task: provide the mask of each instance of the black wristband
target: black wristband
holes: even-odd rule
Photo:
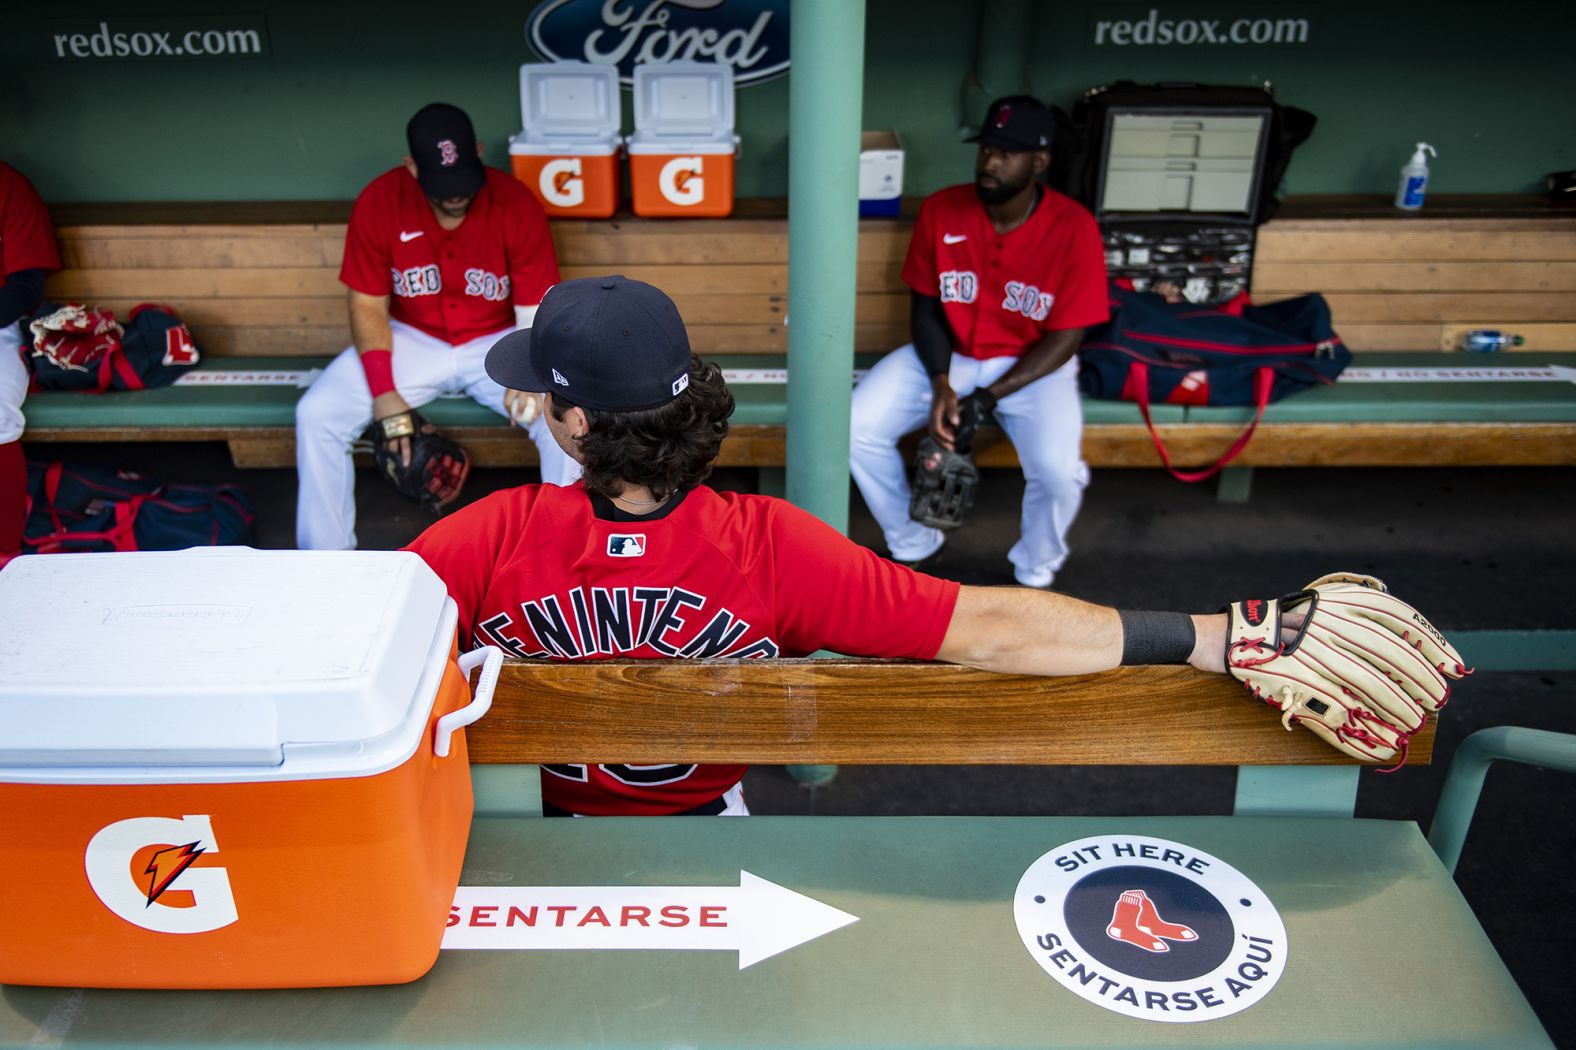
[[[1196,642],[1196,635],[1191,616],[1186,613],[1146,611],[1118,610],[1123,630],[1123,638],[1121,664],[1127,665],[1187,663]]]

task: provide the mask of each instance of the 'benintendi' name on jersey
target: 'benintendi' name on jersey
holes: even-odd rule
[[[351,216],[340,280],[352,289],[372,296],[390,296],[390,316],[453,346],[515,326],[514,305],[533,306],[560,277],[544,211],[532,193],[511,176],[488,167],[487,182],[473,200],[462,223],[454,231],[442,229],[416,178],[398,167],[373,180],[358,197]]]
[[[1109,319],[1103,244],[1093,215],[1070,198],[1044,187],[1029,220],[1006,234],[997,233],[972,183],[943,189],[922,202],[902,272],[903,281],[918,294],[941,299],[959,354],[980,359],[1020,355],[1051,331],[1087,327]]]
[[[493,494],[437,522],[410,545],[445,582],[458,607],[461,637],[474,645],[495,644],[519,658],[576,659],[802,656],[826,648],[853,655],[931,659],[943,643],[959,585],[912,572],[852,543],[820,520],[782,500],[697,489],[679,495],[655,515],[633,518],[576,486],[527,486]],[[739,781],[744,766],[679,765],[655,767],[581,766],[548,767],[543,800],[569,812],[592,814],[676,813],[710,802]]]

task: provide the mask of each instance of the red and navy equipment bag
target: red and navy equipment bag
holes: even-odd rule
[[[255,540],[255,512],[250,498],[240,486],[232,484],[208,485],[157,482],[134,473],[101,466],[29,462],[28,467],[28,511],[21,553],[71,553],[124,551],[181,550],[196,546],[251,544]]]
[[[1080,387],[1088,397],[1136,401],[1167,470],[1183,481],[1199,481],[1211,476],[1245,448],[1268,404],[1313,386],[1333,384],[1352,356],[1332,327],[1328,305],[1320,294],[1312,294],[1259,306],[1246,304],[1242,298],[1218,307],[1168,301],[1160,295],[1111,285],[1111,322],[1090,331],[1080,351]],[[1208,406],[1233,405],[1256,407],[1255,417],[1241,435],[1212,467],[1197,471],[1176,470],[1150,418],[1150,403]]]
[[[30,369],[32,390],[68,390],[98,394],[113,390],[138,390],[169,385],[201,361],[201,353],[188,327],[178,318],[171,307],[143,302],[132,308],[124,324],[115,323],[113,312],[101,310],[91,311],[94,316],[108,319],[108,328],[95,336],[63,340],[67,354],[56,348],[42,350],[34,345],[35,336],[27,321],[19,322],[23,338],[22,352]],[[60,309],[60,304],[44,301],[34,313],[33,320],[46,317]]]

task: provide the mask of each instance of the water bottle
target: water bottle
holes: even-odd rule
[[[1464,334],[1462,344],[1464,350],[1470,352],[1495,352],[1523,344],[1524,340],[1522,336],[1496,330],[1473,330]]]

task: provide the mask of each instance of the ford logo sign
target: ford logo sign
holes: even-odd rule
[[[633,84],[633,69],[637,64],[679,61],[714,61],[732,66],[736,86],[756,83],[785,74],[789,65],[789,0],[544,0],[527,19],[526,37],[533,50],[546,60],[575,60],[617,66],[622,84]]]

